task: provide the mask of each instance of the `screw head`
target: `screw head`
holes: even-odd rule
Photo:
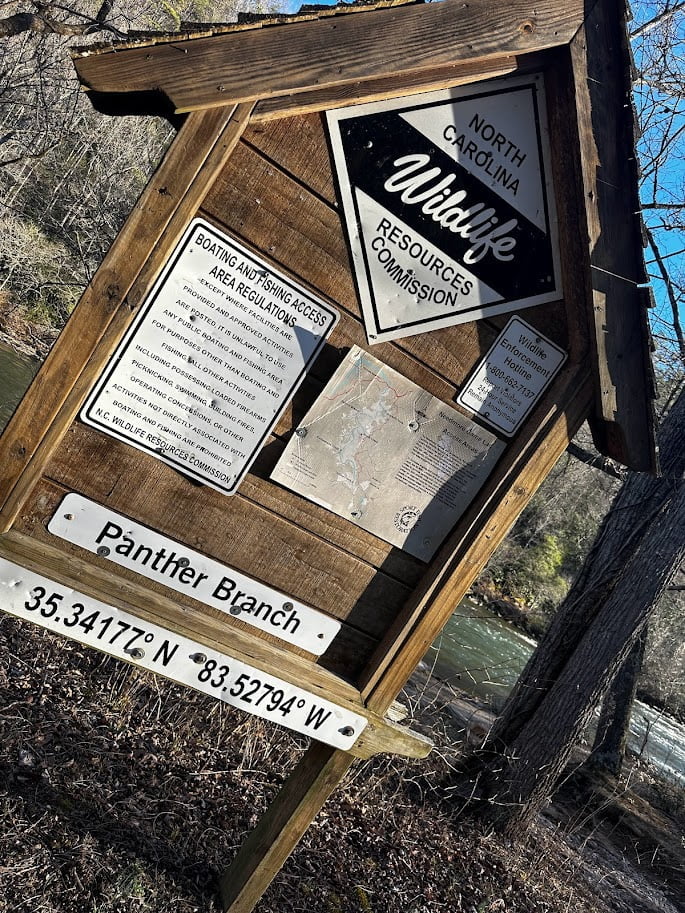
[[[110,549],[105,546],[101,546],[97,548],[97,555],[103,557],[107,557],[110,553]]]

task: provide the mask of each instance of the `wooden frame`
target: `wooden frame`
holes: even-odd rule
[[[215,646],[364,714],[370,724],[352,752],[314,742],[221,881],[224,908],[233,912],[250,911],[355,758],[386,750],[421,758],[431,748],[428,740],[385,719],[400,691],[467,589],[588,415],[605,452],[637,469],[654,469],[655,463],[641,271],[628,275],[623,264],[639,258],[639,229],[630,200],[610,186],[636,177],[610,146],[617,129],[626,140],[623,69],[594,47],[599,40],[623,55],[623,12],[620,3],[538,2],[533,15],[525,2],[446,2],[438,4],[380,4],[267,28],[245,27],[200,37],[182,36],[76,57],[78,74],[101,110],[186,114],[183,125],[0,441],[1,555],[29,569],[49,568],[55,580],[128,607],[135,614]],[[493,473],[428,566],[267,481],[272,456],[258,460],[229,507],[218,493],[188,490],[189,481],[122,445],[113,446],[77,420],[78,411],[191,218],[199,213],[234,233],[333,302],[344,316],[311,380],[317,390],[335,366],[335,349],[364,343],[322,126],[317,113],[327,108],[532,70],[546,73],[565,297],[552,307],[526,312],[539,331],[561,339],[570,355],[564,368],[512,440]],[[146,584],[52,538],[44,526],[64,490],[78,490],[132,516],[139,508],[148,524],[180,540],[187,527],[221,559],[250,564],[244,546],[219,542],[210,529],[227,510],[268,539],[270,524],[278,527],[284,561],[297,561],[304,595],[346,623],[339,643],[324,664],[203,611],[203,607]],[[496,318],[381,345],[373,353],[448,403],[505,321]],[[280,422],[269,445],[277,451],[297,423],[297,405]],[[316,590],[317,563],[346,583]],[[600,85],[589,72],[599,64],[610,70]],[[110,476],[88,468],[110,458]],[[265,202],[250,195],[252,184],[264,187]],[[257,559],[251,569],[259,579],[269,576]],[[182,516],[166,505],[184,499]],[[268,583],[284,586],[274,573]]]

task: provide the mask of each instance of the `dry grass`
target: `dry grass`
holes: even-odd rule
[[[174,686],[9,617],[0,617],[0,912],[5,913],[207,913],[218,910],[215,892],[217,875],[268,804],[307,741],[202,696]],[[454,723],[443,711],[451,695],[424,687],[408,694],[412,712],[437,735],[438,747],[427,762],[409,762],[383,756],[356,766],[321,813],[258,907],[260,913],[497,913],[601,913],[626,909],[603,884],[597,887],[597,871],[563,830],[541,821],[521,846],[511,846],[455,814],[444,804],[439,784],[459,756]]]

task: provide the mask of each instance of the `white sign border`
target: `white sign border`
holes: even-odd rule
[[[79,411],[79,417],[82,422],[159,460],[184,475],[227,495],[234,495],[259,453],[266,439],[280,419],[313,363],[320,353],[328,337],[338,322],[340,315],[330,304],[309,292],[306,288],[259,256],[254,252],[204,219],[195,216],[188,225],[150,291],[141,305],[138,314],[109,359]],[[212,476],[194,469],[193,465],[176,459],[166,451],[147,445],[90,415],[90,411],[95,408],[99,394],[108,382],[118,363],[121,354],[129,345],[163,288],[176,263],[192,239],[193,232],[198,228],[203,228],[218,236],[226,245],[236,248],[239,253],[292,287],[331,316],[330,324],[323,329],[317,344],[304,364],[300,373],[282,399],[278,409],[265,427],[259,440],[230,485],[224,485]]]
[[[326,116],[334,167],[334,175],[338,188],[353,268],[353,273],[362,309],[367,339],[370,345],[470,322],[555,301],[562,297],[561,269],[555,193],[551,173],[551,155],[543,73],[532,73],[527,75],[500,78],[417,94],[328,110]],[[458,100],[459,96],[496,94],[497,89],[506,90],[518,86],[532,86],[536,91],[535,99],[538,110],[538,139],[542,173],[541,178],[548,214],[548,225],[553,264],[554,290],[524,299],[497,302],[465,313],[454,313],[444,317],[415,322],[400,329],[379,329],[376,319],[370,276],[354,192],[349,180],[339,129],[340,122],[349,118],[399,109],[407,110],[433,100]]]
[[[199,642],[118,608],[14,563],[0,554],[0,610],[90,647],[208,695],[249,713],[337,748],[350,750],[369,722],[366,718],[317,695]],[[269,689],[263,707],[256,701],[248,701],[246,691],[239,687],[246,677]],[[268,710],[268,697],[279,691],[290,708],[285,719],[276,717],[279,709]],[[82,612],[107,614],[105,619],[98,618],[84,634],[80,632]],[[115,644],[116,637],[106,638],[120,621],[125,632],[123,641]],[[139,635],[125,643],[131,629],[140,631]],[[98,634],[90,634],[98,623],[102,629]],[[77,600],[72,605],[65,605],[64,598]],[[31,595],[35,605],[29,609],[27,604]],[[156,642],[156,652],[149,648]],[[73,624],[64,619],[77,619]],[[102,627],[108,632],[103,638]],[[40,597],[37,587],[44,591]],[[183,655],[176,655],[179,647]]]
[[[568,358],[568,353],[550,339],[522,319],[519,315],[514,314],[495,340],[483,358],[479,361],[463,386],[456,400],[457,403],[469,412],[507,437],[514,437],[537,403],[553,381]],[[561,359],[554,371],[541,388],[536,396],[532,398],[525,412],[521,415],[513,429],[505,429],[492,418],[483,412],[474,410],[471,404],[464,401],[465,396],[475,381],[477,375],[487,363],[493,352],[498,346],[514,322],[520,323],[529,331],[561,355]]]
[[[340,630],[341,622],[235,569],[225,565],[152,529],[75,492],[66,494],[48,523],[48,532],[94,554],[100,554],[108,560],[225,614],[234,614],[218,601],[211,601],[203,592],[177,583],[176,574],[170,577],[155,569],[126,559],[127,555],[118,552],[112,543],[98,550],[96,535],[105,522],[114,522],[125,536],[144,548],[172,547],[182,553],[173,563],[178,567],[183,563],[179,576],[187,572],[186,568],[191,567],[197,572],[207,572],[207,578],[217,580],[230,577],[237,587],[250,588],[257,598],[263,601],[265,597],[277,604],[282,612],[289,603],[289,611],[298,613],[304,629],[302,634],[287,632],[287,636],[265,618],[253,617],[249,610],[237,612],[234,617],[291,645],[318,656],[324,653]],[[248,596],[248,592],[241,592],[243,596]]]

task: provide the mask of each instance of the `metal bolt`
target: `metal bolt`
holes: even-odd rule
[[[200,652],[193,654],[189,657],[194,663],[199,664],[204,664],[207,660],[206,655]]]
[[[338,730],[340,734],[346,737],[350,737],[350,736],[354,735],[354,731],[353,727],[349,726],[345,726]]]
[[[416,432],[419,428],[420,427],[418,421],[414,420],[413,420],[408,423],[408,426],[411,431]]]
[[[69,521],[70,521],[74,519],[74,515],[72,514],[65,514],[63,518]]]
[[[231,606],[229,609],[229,613],[235,616],[241,615],[240,614],[242,609],[238,606]]]
[[[283,604],[282,608],[287,611],[289,611],[293,609],[294,608],[293,603],[288,601]]]
[[[145,651],[140,648],[136,647],[127,651],[130,656],[135,659],[142,659],[145,655]]]
[[[110,553],[110,549],[105,546],[101,546],[97,548],[97,555],[101,556],[102,557],[107,557]]]
[[[295,434],[299,437],[303,438],[306,437],[307,433],[307,429],[305,428],[298,428],[296,429],[295,430]]]
[[[181,567],[188,567],[190,563],[190,561],[187,557],[183,557],[178,560],[178,566]]]

